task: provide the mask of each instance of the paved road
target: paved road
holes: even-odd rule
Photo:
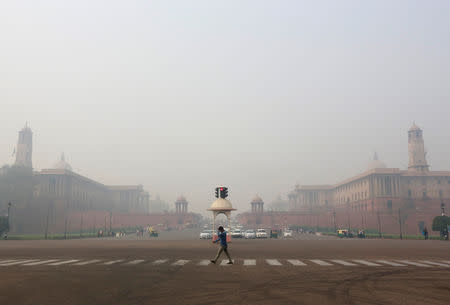
[[[151,240],[96,240],[44,241],[0,241],[0,304],[68,304],[72,305],[127,304],[447,304],[450,297],[450,243],[437,241],[347,240],[322,240],[318,237],[314,240],[236,240],[229,246],[235,265],[210,264],[208,260],[215,254],[216,247],[208,241],[192,240],[175,241]]]

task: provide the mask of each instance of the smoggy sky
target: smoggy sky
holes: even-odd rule
[[[241,212],[248,209],[250,200],[257,192],[268,204],[280,194],[284,196],[297,184],[323,184],[334,183],[365,170],[375,150],[388,167],[407,167],[407,131],[414,121],[423,129],[429,162],[434,170],[450,170],[450,1],[186,1],[0,1],[0,164],[11,163],[18,130],[28,121],[34,133],[34,168],[39,169],[52,167],[62,151],[76,172],[107,184],[143,184],[153,197],[158,194],[171,205],[179,194],[185,194],[194,211],[203,212],[213,200],[213,188],[220,183],[230,187],[230,200]]]

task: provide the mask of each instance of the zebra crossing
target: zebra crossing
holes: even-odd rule
[[[320,268],[335,267],[349,267],[353,268],[362,267],[394,267],[411,268],[416,267],[427,268],[450,268],[450,261],[437,259],[417,259],[413,260],[409,259],[336,259],[332,258],[328,259],[279,259],[272,258],[268,259],[239,259],[233,260],[234,265],[229,265],[227,260],[220,261],[216,265],[226,267],[239,265],[245,267],[254,267],[258,266],[279,267],[316,267]],[[89,259],[65,258],[41,259],[22,258],[18,259],[0,259],[0,268],[13,267],[39,267],[46,266],[56,268],[62,266],[80,267],[85,266],[163,266],[182,267],[188,265],[192,265],[198,267],[210,267],[213,265],[209,259],[168,259],[168,258],[149,260],[150,259]]]

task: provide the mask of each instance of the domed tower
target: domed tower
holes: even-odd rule
[[[17,144],[15,165],[30,168],[32,168],[32,138],[33,134],[30,128],[26,124],[24,128],[19,132],[18,144]]]
[[[184,196],[179,196],[175,202],[175,209],[177,214],[187,213],[188,211],[188,203],[185,197]]]
[[[374,156],[372,161],[370,162],[368,166],[368,170],[371,170],[381,168],[386,168],[386,164],[379,160],[378,157],[377,152],[374,152]]]
[[[408,147],[409,157],[408,170],[422,172],[428,171],[428,165],[426,161],[426,154],[424,146],[424,141],[422,131],[418,126],[414,123],[412,127],[408,130]]]
[[[251,209],[252,213],[263,213],[263,209],[264,203],[262,199],[257,195],[256,196],[251,202]]]
[[[72,168],[69,163],[66,162],[64,153],[61,154],[61,159],[55,164],[53,168],[56,169],[60,169],[65,170],[72,171]]]

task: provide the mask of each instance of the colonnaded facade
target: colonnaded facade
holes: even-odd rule
[[[409,156],[408,169],[389,168],[379,160],[376,154],[365,172],[333,185],[310,185],[296,186],[293,191],[288,194],[289,204],[289,212],[284,213],[280,212],[274,213],[266,212],[262,217],[261,213],[247,213],[241,217],[242,221],[256,225],[300,225],[339,228],[368,229],[390,233],[399,233],[401,225],[403,233],[415,234],[421,232],[425,226],[430,231],[433,217],[441,215],[441,206],[450,203],[450,171],[430,171],[426,158],[426,153],[424,145],[423,131],[414,123],[408,132],[408,150]]]
[[[160,224],[166,227],[175,227],[185,224],[196,223],[197,218],[187,212],[187,201],[182,202],[183,210],[178,210],[174,213],[149,213],[149,193],[140,185],[119,185],[109,186],[75,173],[63,154],[60,159],[52,168],[34,172],[32,165],[33,133],[29,127],[25,126],[19,133],[19,138],[15,153],[16,157],[15,164],[10,168],[4,167],[0,170],[0,175],[6,176],[8,172],[18,172],[22,175],[13,181],[6,179],[1,179],[0,191],[2,195],[0,199],[0,206],[6,206],[8,201],[12,201],[11,223],[12,231],[23,232],[38,232],[44,229],[58,232],[92,228],[102,228],[106,230],[119,227],[125,227],[139,225],[155,225]],[[17,199],[18,195],[8,190],[17,189],[21,193],[26,193],[27,189],[23,188],[23,181],[29,179],[30,198]]]

